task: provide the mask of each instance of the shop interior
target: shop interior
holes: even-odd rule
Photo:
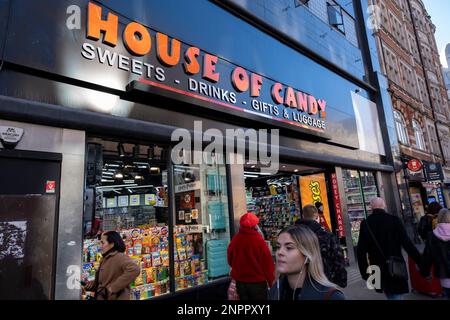
[[[306,205],[321,202],[324,204],[324,214],[331,227],[330,212],[328,204],[327,186],[325,169],[321,168],[300,165],[284,164],[280,164],[280,169],[278,173],[272,174],[264,171],[264,169],[256,165],[251,165],[247,164],[244,169],[245,184],[246,188],[247,211],[254,212],[260,219],[260,228],[273,253],[275,248],[276,240],[279,231],[285,227],[292,225],[299,219],[301,219],[301,208]]]
[[[166,148],[156,145],[130,143],[89,137],[87,148],[86,195],[84,215],[84,228],[82,280],[87,281],[93,280],[100,263],[101,255],[98,237],[102,231],[113,230],[120,232],[126,245],[126,253],[141,267],[141,274],[131,285],[131,300],[144,300],[181,290],[202,285],[229,274],[226,252],[230,238],[226,173],[225,166],[219,165],[212,158],[210,164],[194,165],[173,165],[173,173],[174,217],[172,226],[169,217],[169,161]],[[169,245],[173,245],[174,256],[170,257]],[[173,242],[169,238],[170,227],[173,231]],[[89,293],[85,293],[82,298],[89,299]],[[171,278],[170,268],[175,269]]]

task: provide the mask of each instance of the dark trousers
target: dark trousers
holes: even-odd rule
[[[449,301],[450,299],[450,288],[443,288],[445,298],[446,297]]]
[[[248,283],[240,282],[236,281],[236,286],[240,301],[241,300],[267,300],[268,298],[268,289],[267,282],[252,283]]]

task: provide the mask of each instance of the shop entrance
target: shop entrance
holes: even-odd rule
[[[61,155],[44,153],[3,150],[0,153],[0,225],[0,299],[29,299],[53,299],[55,252],[55,235],[60,179]]]
[[[244,171],[247,205],[247,211],[254,212],[260,219],[260,227],[265,239],[269,243],[273,253],[278,232],[285,227],[294,224],[299,219],[301,219],[302,207],[309,204],[313,205],[318,202],[323,203],[323,210],[325,221],[328,226],[329,231],[333,230],[330,211],[330,204],[328,198],[329,186],[327,169],[300,165],[280,164],[280,170],[277,174],[273,175],[254,165],[245,167]]]

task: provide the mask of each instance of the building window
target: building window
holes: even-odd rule
[[[343,17],[342,9],[339,5],[335,4],[332,4],[328,3],[327,6],[328,17],[330,25],[331,25],[341,32],[345,34],[344,22]]]
[[[403,118],[399,112],[398,111],[394,111],[394,115],[397,133],[399,141],[403,144],[408,145],[409,143],[408,135],[406,127],[406,124]]]
[[[416,146],[421,150],[425,150],[425,145],[423,132],[420,125],[417,121],[414,120],[413,123],[413,128],[416,141]]]

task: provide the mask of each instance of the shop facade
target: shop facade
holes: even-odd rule
[[[392,212],[399,212],[399,199],[395,181],[391,143],[390,106],[365,75],[327,58],[326,53],[316,54],[298,39],[288,39],[279,26],[259,23],[258,12],[235,1],[223,1],[220,6],[213,0],[191,5],[181,1],[142,3],[142,7],[125,5],[119,1],[106,3],[83,1],[52,3],[56,15],[49,17],[43,6],[19,0],[9,2],[0,12],[9,18],[0,32],[2,59],[0,74],[2,148],[0,158],[6,170],[1,176],[15,186],[1,191],[3,228],[9,227],[21,241],[14,252],[12,265],[21,267],[18,276],[30,277],[29,296],[60,299],[83,299],[78,280],[92,279],[100,257],[96,237],[101,230],[119,230],[126,240],[127,252],[141,267],[141,275],[133,284],[132,299],[168,298],[223,299],[229,282],[226,255],[227,245],[239,226],[239,217],[249,210],[257,211],[264,224],[263,231],[269,244],[278,230],[300,218],[302,205],[323,202],[329,227],[340,239],[350,263],[354,263],[360,221],[370,214],[369,201],[376,196],[385,197]],[[225,139],[227,130],[263,129],[279,129],[279,171],[270,173],[233,147],[240,138]],[[197,136],[204,137],[191,156],[205,158],[205,163],[173,162],[173,155],[180,141],[173,138],[175,129],[186,128],[193,145]],[[353,18],[358,43],[349,45],[348,50],[373,64],[365,39],[365,29],[358,29],[362,4],[358,1],[346,14]],[[213,129],[227,147],[211,156],[204,149],[212,141],[204,134]],[[19,215],[19,203],[29,203],[29,207],[38,207],[44,212],[41,220]],[[334,39],[348,45],[348,38],[332,30]],[[323,22],[310,15],[307,22],[323,28]],[[47,253],[46,259],[36,260],[31,251]],[[220,163],[219,157],[240,159],[232,164]],[[31,167],[44,174],[26,174],[25,167]],[[25,179],[34,183],[31,191],[21,185]],[[276,142],[272,141],[258,141],[270,150]],[[341,55],[342,61],[350,61],[355,55]],[[43,237],[46,241],[31,241]]]

